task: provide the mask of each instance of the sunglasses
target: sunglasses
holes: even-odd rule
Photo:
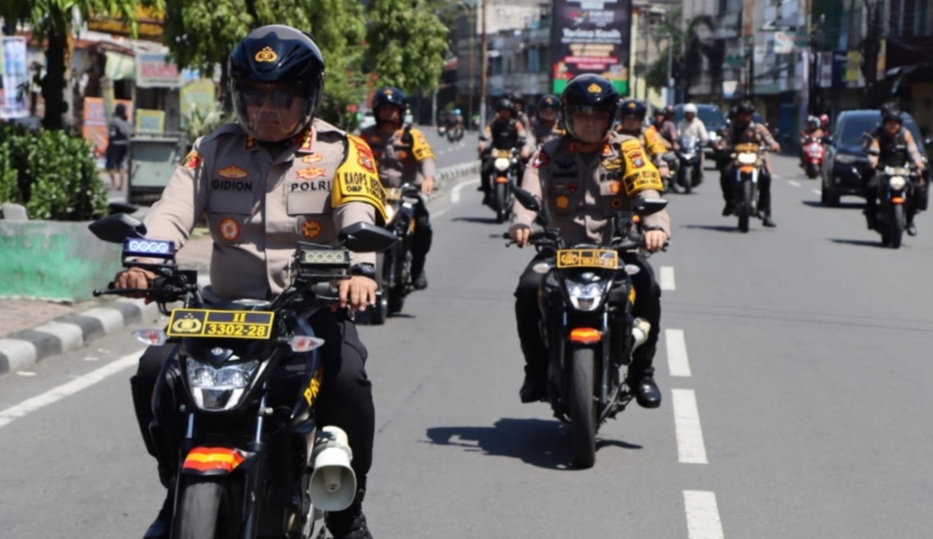
[[[269,91],[257,89],[247,89],[242,91],[243,98],[247,106],[259,107],[270,101],[274,108],[291,108],[295,96],[293,90],[279,90]]]

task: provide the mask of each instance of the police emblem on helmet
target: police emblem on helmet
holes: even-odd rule
[[[593,93],[599,93],[603,90],[602,89],[598,84],[594,82],[587,89],[588,92]]]
[[[258,62],[275,62],[278,58],[276,52],[270,47],[266,46],[258,52],[256,54],[254,59]]]

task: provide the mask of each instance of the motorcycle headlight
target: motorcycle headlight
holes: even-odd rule
[[[572,305],[576,309],[583,311],[593,311],[599,306],[601,298],[605,295],[606,288],[610,281],[597,281],[585,283],[569,280],[565,280],[565,286]]]
[[[743,153],[739,153],[737,159],[740,164],[745,165],[753,165],[757,163],[757,155],[753,153],[745,152]]]
[[[504,158],[500,157],[495,160],[494,164],[494,168],[499,171],[503,171],[503,172],[508,170],[510,165],[510,158]]]
[[[250,384],[259,367],[258,360],[218,367],[189,358],[187,358],[187,379],[196,405],[200,408],[206,410],[227,410],[237,405],[243,396],[245,390]]]
[[[907,183],[907,179],[902,176],[895,175],[890,177],[889,181],[889,185],[892,190],[899,191],[905,188]]]

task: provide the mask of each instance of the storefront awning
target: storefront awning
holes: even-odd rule
[[[133,56],[127,55],[112,51],[105,51],[106,62],[105,75],[109,80],[131,80],[135,78],[136,63]]]

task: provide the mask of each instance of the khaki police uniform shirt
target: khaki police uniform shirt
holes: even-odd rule
[[[384,198],[371,152],[366,143],[321,120],[314,120],[311,128],[299,133],[290,146],[275,157],[249,136],[239,124],[228,124],[195,141],[193,148],[175,171],[159,200],[145,216],[148,237],[174,241],[180,249],[202,216],[206,215],[213,243],[210,271],[211,293],[223,299],[249,298],[266,300],[278,295],[291,281],[289,268],[299,241],[327,244],[336,243],[338,230],[358,222],[374,223],[384,217]],[[353,263],[375,263],[375,253],[351,253]]]
[[[573,139],[568,135],[549,141],[535,154],[524,175],[521,186],[542,202],[551,226],[560,228],[562,236],[569,245],[583,243],[607,244],[611,238],[610,219],[617,211],[631,210],[646,198],[659,198],[662,186],[658,171],[646,156],[645,151],[638,139],[626,135],[612,134],[602,151],[586,156],[577,151]],[[645,228],[660,228],[670,237],[671,233],[669,216],[665,209],[644,219]],[[513,207],[512,224],[532,227],[536,214],[517,203]]]
[[[419,186],[424,178],[434,178],[436,174],[435,156],[423,132],[415,128],[410,128],[410,140],[405,140],[404,128],[396,130],[388,137],[379,131],[378,125],[367,127],[361,132],[361,136],[370,146],[376,159],[380,179],[385,187],[396,188],[405,183]]]

